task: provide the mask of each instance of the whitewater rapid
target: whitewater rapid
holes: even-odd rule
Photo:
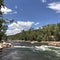
[[[60,56],[60,47],[50,46],[46,45],[43,45],[39,46],[14,46],[14,48],[28,48],[34,51],[48,51],[56,53],[57,56]]]
[[[52,46],[45,45],[37,44],[23,43],[14,43],[14,47],[8,48],[4,48],[2,54],[1,52],[2,57],[0,59],[1,60],[1,59],[6,60],[60,60],[60,47]]]

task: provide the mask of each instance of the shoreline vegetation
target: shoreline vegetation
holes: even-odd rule
[[[15,41],[22,42],[30,42],[32,44],[37,43],[46,44],[50,46],[56,46],[60,47],[60,23],[55,23],[57,24],[50,24],[43,26],[38,29],[35,29],[31,27],[29,30],[22,30],[21,32],[14,35],[7,36],[7,40],[17,40]],[[18,41],[18,40],[19,40],[20,41]]]
[[[3,12],[1,11],[1,7],[2,7],[6,6],[4,4],[4,0],[0,0],[0,41],[3,40],[23,40],[19,42],[28,42],[33,43],[31,44],[38,43],[43,43],[41,44],[46,43],[49,45],[54,46],[60,46],[60,22],[59,22],[55,24],[50,24],[40,27],[37,29],[36,29],[32,27],[31,28],[27,30],[23,30],[19,33],[18,33],[15,35],[8,36],[6,35],[6,31],[8,28],[8,24],[13,22],[13,20],[11,19],[7,19],[3,18]],[[1,44],[0,42],[0,48],[9,47],[14,46],[10,43],[6,43],[2,42]],[[24,40],[26,41],[23,41]],[[31,41],[29,41],[29,40],[30,40]]]
[[[26,30],[22,30],[21,32],[14,35],[11,35],[7,36],[7,40],[20,40],[24,41],[22,40],[29,41],[39,41],[37,42],[46,41],[60,41],[60,23],[56,23],[58,24],[49,24],[45,26],[40,27],[39,29],[35,29],[31,27],[30,29]],[[3,38],[3,40],[4,40],[4,39]]]

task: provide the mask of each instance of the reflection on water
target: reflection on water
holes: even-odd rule
[[[0,60],[60,60],[60,47],[56,47],[44,45],[42,45],[36,44],[38,45],[34,44],[36,45],[32,45],[29,43],[15,43],[15,47],[13,48],[4,48],[2,52],[0,52]],[[17,47],[16,48],[16,46],[17,46]]]

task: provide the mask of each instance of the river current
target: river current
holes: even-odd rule
[[[38,44],[24,43],[14,43],[14,47],[12,48],[4,48],[2,52],[0,52],[0,60],[60,60],[60,47],[57,47],[45,45],[43,44],[44,45]]]

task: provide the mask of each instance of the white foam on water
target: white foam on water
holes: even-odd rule
[[[32,47],[26,46],[14,46],[14,48],[29,48],[33,50],[34,52],[35,50],[42,51],[51,51],[55,53],[56,53],[57,56],[60,56],[60,47],[52,46],[44,45],[40,45],[42,46],[30,46]]]
[[[55,52],[58,57],[60,57],[60,47],[54,46],[48,46],[48,48],[52,49],[50,50],[54,52]],[[50,48],[55,48],[53,49]]]
[[[14,48],[34,48],[31,46],[32,47],[28,46],[14,46]]]
[[[26,48],[26,46],[13,46],[16,48]]]
[[[47,45],[43,45],[39,46],[35,46],[35,49],[38,50],[46,51],[47,50],[52,50],[50,49],[49,49]]]
[[[60,57],[60,50],[51,50],[56,53],[56,56]]]
[[[52,50],[52,48],[56,49],[60,49],[60,47],[50,46],[46,45],[42,45],[40,46],[35,46],[35,48],[39,50],[40,49],[44,50],[42,51],[48,50]]]
[[[35,46],[35,50],[44,51],[51,51],[57,54],[55,55],[59,57],[60,57],[60,47],[50,46],[44,45],[40,45],[42,46]]]

